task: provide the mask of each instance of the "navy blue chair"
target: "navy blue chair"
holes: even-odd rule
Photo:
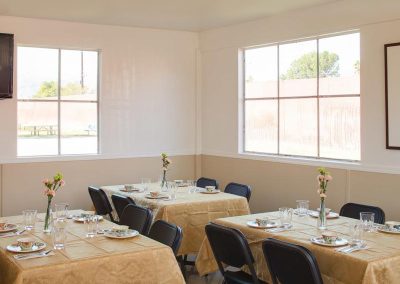
[[[148,237],[153,239],[170,247],[173,251],[175,255],[177,255],[182,239],[182,230],[180,227],[162,220],[157,220],[151,227],[149,232]]]
[[[122,225],[127,225],[131,229],[138,231],[141,235],[148,235],[148,234],[152,220],[153,215],[150,209],[135,205],[130,204],[125,207],[123,212],[119,223]]]
[[[254,258],[252,254],[247,241],[245,237],[239,230],[222,226],[216,224],[210,223],[205,226],[205,231],[220,271],[224,278],[225,283],[231,284],[248,284],[252,283],[259,284],[264,282],[258,279],[254,266]],[[240,270],[245,264],[250,271],[250,274]],[[236,268],[240,271],[232,271],[224,268],[228,266]]]
[[[117,194],[112,194],[111,199],[118,216],[119,219],[121,219],[123,211],[127,205],[132,204],[137,204],[129,197]]]
[[[198,187],[205,188],[207,186],[215,186],[213,187],[218,188],[218,182],[214,179],[207,178],[203,177],[202,177],[197,180],[196,185]]]
[[[92,201],[95,208],[96,214],[101,215],[108,215],[111,221],[115,223],[117,223],[114,219],[112,213],[113,210],[111,205],[107,196],[103,190],[95,187],[93,186],[88,186],[88,191]]]
[[[340,211],[340,215],[346,217],[357,219],[360,219],[360,213],[363,212],[371,212],[375,213],[374,215],[375,219],[374,223],[384,224],[385,222],[385,215],[384,211],[380,208],[375,206],[366,205],[353,203],[348,203],[344,205],[343,205]]]
[[[297,245],[285,242],[273,238],[269,238],[263,241],[262,246],[263,251],[273,283],[274,284],[323,284],[322,278],[320,272],[317,262],[314,256],[307,248]]]
[[[251,196],[251,188],[247,185],[235,183],[231,182],[233,183],[229,183],[225,188],[225,193],[228,193],[244,197],[249,201]]]

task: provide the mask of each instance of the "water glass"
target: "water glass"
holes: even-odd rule
[[[88,215],[86,218],[85,222],[87,225],[87,232],[86,236],[90,238],[94,237],[97,233],[98,227],[98,216],[96,215]]]
[[[284,207],[280,208],[279,209],[279,213],[281,226],[285,228],[289,228],[291,227],[293,210],[292,208]]]
[[[171,182],[167,185],[169,186],[170,196],[171,200],[175,200],[176,198],[177,187],[178,187],[176,183],[177,182]]]
[[[196,186],[196,181],[192,180],[187,180],[188,192],[190,193],[194,193],[196,190],[195,184]]]
[[[34,229],[36,221],[37,210],[23,210],[24,226],[24,227],[26,230],[30,230]]]
[[[362,243],[363,235],[364,228],[363,223],[359,222],[352,222],[350,223],[349,224],[349,229],[350,243],[356,245],[358,245]]]
[[[68,212],[69,204],[65,203],[57,203],[59,204],[55,204],[55,215],[56,219],[66,219],[68,216]]]
[[[309,201],[307,200],[298,200],[296,201],[297,205],[297,215],[301,217],[307,216],[308,215],[309,205]]]
[[[374,226],[375,214],[372,212],[360,212],[360,219],[362,222],[364,227],[364,231],[372,232],[374,230]]]
[[[149,188],[151,183],[152,182],[150,178],[142,178],[141,181],[142,187],[145,193],[146,192],[150,189]]]
[[[65,245],[66,237],[66,229],[67,221],[64,217],[64,219],[58,219],[54,220],[53,224],[52,233],[52,237],[53,245],[54,249],[61,250],[59,249],[64,249]]]

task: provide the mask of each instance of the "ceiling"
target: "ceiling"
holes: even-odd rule
[[[235,24],[290,11],[337,1],[339,0],[63,0],[0,0],[0,15],[60,20],[89,23],[128,26],[181,30],[198,31]]]

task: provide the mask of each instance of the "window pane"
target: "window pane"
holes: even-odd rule
[[[56,155],[58,152],[58,144],[57,140],[58,130],[57,102],[18,102],[18,131],[17,152],[18,156],[52,155]]]
[[[279,67],[280,89],[280,97],[299,96],[317,96],[317,40],[311,40],[309,41],[305,41],[294,43],[279,45]]]
[[[18,47],[18,67],[17,72],[18,80],[18,99],[41,99],[56,100],[58,96],[58,50],[55,49],[24,47]]]
[[[284,99],[280,100],[280,122],[279,126],[280,134],[280,153],[288,155],[317,156],[317,103],[317,99],[313,98],[308,99]]]
[[[356,94],[360,94],[360,42],[359,33],[324,38],[319,41],[319,62],[320,68],[319,95],[333,95]]]
[[[70,50],[61,50],[61,99],[66,100],[97,100],[97,52]]]
[[[260,101],[253,100],[249,101],[246,101],[245,112],[246,117],[245,120],[245,151],[272,153],[277,153],[277,112],[278,108],[277,104],[277,100],[262,100]]]
[[[75,103],[63,102],[61,105],[61,154],[82,154],[97,153],[97,103]]]
[[[277,78],[277,46],[270,46],[268,47],[250,49],[245,51],[245,98],[278,97]]]
[[[344,159],[353,160],[360,160],[360,97],[349,97],[345,98],[320,98],[320,156],[326,158]]]

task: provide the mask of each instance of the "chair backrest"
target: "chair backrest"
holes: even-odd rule
[[[250,249],[246,238],[239,230],[219,225],[212,223],[208,223],[205,228],[206,234],[213,252],[215,258],[221,273],[225,276],[224,264],[230,266],[237,268],[241,268],[243,265],[247,265],[253,278],[254,283],[259,283],[253,264],[254,263],[254,259]]]
[[[235,183],[231,182],[233,183],[229,183],[225,188],[225,193],[228,193],[236,195],[245,197],[249,202],[251,195],[251,188],[247,185]]]
[[[384,211],[380,208],[375,206],[366,205],[353,203],[348,203],[344,205],[343,205],[340,211],[340,215],[343,216],[356,219],[360,219],[360,212],[371,212],[375,213],[375,223],[384,224],[385,222],[385,215]]]
[[[218,182],[214,179],[207,178],[203,177],[202,177],[197,180],[196,185],[198,187],[205,188],[207,186],[215,186],[215,188],[218,188]]]
[[[153,215],[150,209],[135,205],[129,204],[124,209],[119,223],[122,225],[127,225],[131,229],[138,231],[141,235],[147,235],[151,224]]]
[[[120,219],[121,219],[123,211],[127,205],[132,204],[137,204],[129,197],[117,194],[112,194],[111,198],[115,209],[119,218]]]
[[[171,247],[175,255],[176,255],[179,249],[181,243],[182,237],[182,230],[180,227],[162,220],[157,220],[152,226],[149,232],[148,237],[153,239],[170,247]]]
[[[280,283],[283,284],[323,284],[319,268],[315,258],[309,250],[301,246],[285,242],[273,238],[264,239],[262,246],[263,251],[270,273],[273,283],[276,284]]]
[[[96,214],[103,215],[107,215],[109,216],[111,221],[115,222],[111,213],[112,213],[112,208],[110,203],[105,192],[101,189],[97,188],[93,186],[89,186],[88,189],[91,199],[95,208]]]

